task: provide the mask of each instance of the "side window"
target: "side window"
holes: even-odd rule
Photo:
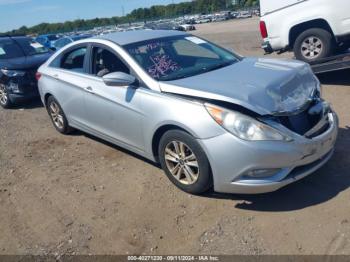
[[[60,64],[60,68],[68,70],[70,70],[78,72],[83,72],[84,68],[84,61],[87,49],[86,47],[83,47],[76,49],[67,53],[63,56]]]
[[[123,72],[129,74],[130,74],[130,71],[128,67],[114,54],[106,49],[99,47],[95,47],[93,48],[92,57],[92,74],[98,77],[102,77],[105,75],[109,73],[118,72]]]

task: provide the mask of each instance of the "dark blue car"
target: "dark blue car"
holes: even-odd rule
[[[11,37],[8,36],[4,37],[0,37],[0,105],[4,108],[8,108],[17,103],[23,100],[33,98],[39,96],[37,85],[36,75],[37,69],[51,56],[52,51],[35,41],[31,38],[22,36]]]
[[[35,40],[39,43],[46,47],[46,48],[53,49],[54,49],[54,46],[55,42],[60,38],[56,35],[54,34],[47,34],[45,35],[39,35]]]

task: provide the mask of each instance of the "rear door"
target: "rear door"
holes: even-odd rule
[[[86,81],[87,71],[87,56],[88,44],[82,44],[69,49],[54,60],[49,66],[50,68],[48,78],[44,80],[48,82],[44,85],[49,87],[49,92],[57,99],[66,115],[70,124],[76,127],[85,126],[86,124],[86,116],[84,108],[84,96],[86,88],[88,85]]]

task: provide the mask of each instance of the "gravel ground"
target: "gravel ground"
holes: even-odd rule
[[[350,254],[350,173],[350,116],[349,112],[350,88],[349,71],[320,75],[324,88],[324,95],[333,105],[340,117],[340,135],[334,156],[328,164],[311,176],[274,193],[256,196],[225,195],[212,193],[200,197],[188,195],[175,188],[158,167],[133,154],[80,132],[67,136],[60,135],[53,128],[46,112],[39,101],[7,111],[0,110],[0,254],[52,254],[57,256],[66,254]],[[233,48],[243,55],[263,56],[258,29],[258,19],[252,19],[200,25],[195,33],[225,46]]]

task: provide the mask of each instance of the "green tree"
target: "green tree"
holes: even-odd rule
[[[143,21],[164,18],[168,18],[192,14],[208,13],[222,10],[226,10],[229,8],[236,9],[244,7],[259,6],[259,0],[238,0],[238,6],[232,6],[232,0],[194,0],[189,2],[184,2],[176,4],[162,5],[156,5],[149,8],[139,8],[134,10],[125,16],[121,17],[116,16],[109,18],[97,18],[86,20],[82,19],[78,19],[74,21],[69,21],[62,23],[42,23],[29,28],[24,26],[6,33],[9,34],[34,34],[57,33],[65,32],[84,29],[90,29],[97,27],[111,25],[115,25],[137,21]]]

